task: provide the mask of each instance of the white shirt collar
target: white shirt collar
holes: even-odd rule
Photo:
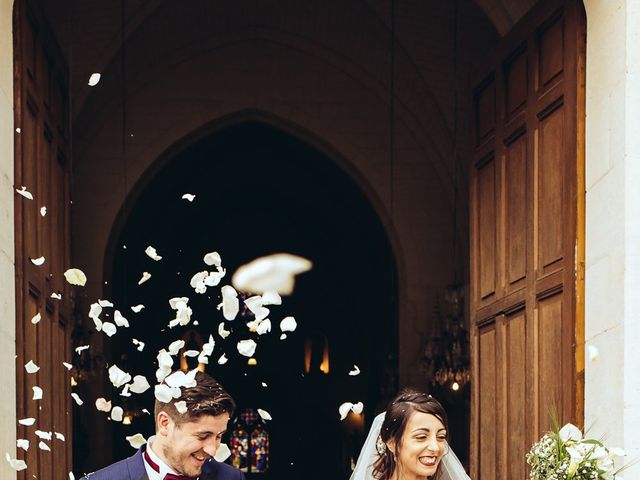
[[[146,460],[144,462],[146,472],[149,480],[163,480],[167,473],[177,474],[178,473],[165,464],[153,450],[153,446],[152,446],[155,436],[151,436],[148,440],[146,450],[148,454],[152,461],[158,465],[160,471],[157,472],[148,464]]]

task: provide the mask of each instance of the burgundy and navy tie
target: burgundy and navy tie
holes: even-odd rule
[[[167,473],[164,478],[164,480],[197,480],[197,477],[190,477],[182,475],[178,475],[170,473]],[[152,460],[146,450],[144,452],[144,458],[145,460],[153,470],[159,473],[160,469],[158,465]]]

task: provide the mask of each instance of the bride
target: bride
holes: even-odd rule
[[[464,468],[447,443],[447,417],[443,407],[438,401],[429,395],[412,390],[402,390],[389,406],[386,411],[375,418],[350,480],[469,480]]]

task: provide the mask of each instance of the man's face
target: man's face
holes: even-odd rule
[[[187,476],[196,477],[200,475],[204,462],[214,456],[220,444],[222,436],[225,433],[230,416],[227,412],[216,416],[204,415],[189,422],[185,422],[178,426],[173,420],[169,419],[162,432],[158,432],[165,437],[162,446],[163,454],[169,466],[179,473]]]

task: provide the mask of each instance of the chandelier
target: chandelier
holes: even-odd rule
[[[421,362],[423,372],[432,385],[448,386],[455,391],[462,389],[470,380],[470,360],[469,335],[464,323],[464,299],[461,286],[456,285],[448,287],[444,295],[436,297],[433,312],[432,332],[426,341]]]

